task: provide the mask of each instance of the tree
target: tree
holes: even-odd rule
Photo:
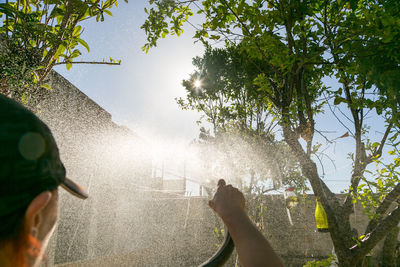
[[[98,21],[104,21],[104,15],[112,15],[109,9],[117,5],[117,0],[108,0],[104,2],[99,0],[22,0],[7,1],[0,4],[0,17],[2,21],[0,28],[0,93],[12,96],[26,103],[31,96],[38,93],[41,89],[50,87],[46,84],[46,78],[54,66],[60,64],[65,64],[68,70],[74,64],[84,63],[93,64],[119,64],[112,59],[108,62],[84,62],[74,60],[81,55],[80,45],[89,51],[89,46],[81,37],[83,29],[80,23],[85,20],[94,18]]]
[[[196,70],[188,80],[184,80],[183,84],[187,92],[186,99],[176,99],[182,109],[192,109],[201,112],[204,119],[212,124],[212,132],[201,129],[200,139],[202,143],[210,144],[220,151],[225,151],[226,156],[225,163],[230,160],[229,169],[244,172],[236,182],[239,186],[243,185],[241,179],[245,176],[259,177],[258,182],[269,180],[274,180],[274,189],[281,187],[283,183],[293,186],[297,179],[292,176],[299,178],[299,172],[296,160],[292,157],[284,143],[275,141],[275,130],[277,123],[260,95],[254,88],[253,81],[256,77],[257,71],[249,65],[239,52],[238,47],[231,47],[227,50],[221,49],[213,49],[208,47],[203,57],[197,57],[193,60]],[[258,181],[254,181],[249,184],[249,193]],[[217,153],[206,153],[212,155]]]
[[[262,215],[266,208],[264,196],[266,192],[283,190],[285,186],[294,188],[297,194],[302,195],[308,189],[298,163],[285,142],[275,140],[275,130],[277,124],[261,97],[254,91],[252,92],[248,89],[254,87],[253,82],[257,72],[242,57],[238,48],[232,47],[228,50],[208,48],[203,57],[197,57],[193,60],[196,70],[183,84],[187,92],[185,99],[177,99],[178,104],[184,109],[192,109],[201,112],[203,119],[211,123],[212,131],[201,128],[198,146],[200,150],[205,169],[209,170],[208,177],[223,177],[240,188],[246,196],[248,212],[255,223],[261,228],[263,227],[263,219]]]
[[[364,27],[357,32],[363,34],[364,38],[362,42],[353,42],[351,49],[352,53],[356,55],[354,58],[357,62],[358,69],[356,71],[361,74],[366,76],[368,80],[376,86],[381,96],[385,101],[385,105],[392,110],[394,122],[399,126],[399,112],[398,108],[400,104],[400,69],[398,64],[400,61],[400,45],[397,41],[400,37],[399,17],[400,7],[398,2],[394,1],[380,1],[367,5],[361,5],[360,8],[364,16],[357,16],[358,23]],[[373,24],[368,22],[373,20]],[[382,107],[377,108],[382,110]]]
[[[232,0],[172,1],[150,1],[153,6],[148,12],[148,18],[142,26],[148,37],[148,43],[144,46],[145,50],[156,45],[159,38],[163,38],[168,33],[181,34],[183,25],[193,13],[192,8],[202,15],[203,23],[198,26],[194,37],[209,46],[223,41],[226,48],[238,45],[248,64],[259,70],[248,93],[256,91],[279,123],[284,139],[300,163],[302,172],[307,178],[315,195],[320,199],[328,218],[330,234],[341,266],[357,266],[363,259],[388,232],[395,227],[400,220],[400,208],[391,209],[391,205],[397,206],[397,200],[400,194],[400,184],[394,179],[377,178],[376,186],[383,187],[383,180],[388,181],[388,187],[381,191],[378,200],[370,210],[373,214],[361,241],[354,234],[350,221],[350,215],[353,211],[353,203],[360,196],[368,196],[362,191],[363,183],[375,181],[367,171],[372,162],[383,162],[382,157],[385,145],[390,142],[394,158],[390,158],[396,169],[399,156],[398,146],[399,98],[398,77],[390,76],[399,72],[398,44],[394,40],[399,37],[400,2],[396,1],[370,0],[325,0],[307,1],[273,0],[238,1]],[[315,141],[315,134],[320,133],[316,116],[325,110],[344,109],[348,110],[344,114],[350,123],[340,121],[354,140],[354,153],[350,155],[353,165],[346,198],[342,201],[327,187],[317,167],[315,153],[319,146]],[[369,112],[376,112],[376,116],[386,121],[381,140],[376,141],[371,140],[365,120]],[[324,81],[325,77],[336,77],[337,88],[329,88]],[[391,177],[398,175],[391,170]],[[337,112],[332,113],[338,118]]]

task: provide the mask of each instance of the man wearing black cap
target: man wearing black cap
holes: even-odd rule
[[[84,189],[74,182],[66,177],[66,171],[60,159],[56,143],[49,128],[30,111],[18,103],[0,94],[0,235],[0,266],[34,266],[39,263],[57,220],[58,204],[58,186],[60,185],[68,191],[78,197],[85,200],[88,196]]]

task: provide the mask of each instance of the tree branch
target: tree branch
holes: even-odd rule
[[[354,136],[356,143],[356,151],[355,155],[353,173],[351,177],[351,186],[348,194],[344,202],[344,211],[347,216],[353,211],[352,199],[355,194],[360,180],[363,175],[367,165],[366,163],[367,157],[365,151],[365,145],[362,141],[362,118],[360,118],[360,109],[353,107],[353,99],[350,90],[349,83],[343,73],[342,75],[344,92],[347,100],[347,104],[350,110],[353,117],[355,131]],[[339,68],[339,72],[343,72],[343,68]],[[337,55],[333,54],[336,61],[337,59]]]
[[[323,93],[324,95],[325,100],[332,114],[344,128],[346,128],[351,135],[354,135],[352,131],[343,123],[335,113],[333,109],[332,108],[331,103],[330,105],[329,100],[325,94],[326,93]]]
[[[71,17],[73,9],[72,6],[73,4],[71,0],[65,3],[66,9],[65,13],[61,22],[59,30],[55,41],[45,57],[42,60],[41,65],[45,66],[39,80],[44,80],[51,70],[54,65],[53,58],[64,38],[65,31]]]
[[[228,4],[225,0],[222,0],[222,1],[225,5],[232,13],[236,18],[243,28],[244,29],[246,30],[249,36],[255,38],[246,25],[243,23],[239,17]],[[266,56],[264,52],[260,47],[258,41],[255,39],[255,43],[258,50],[261,55],[266,62],[271,68],[276,69],[275,66],[270,63]]]
[[[288,143],[300,163],[302,171],[305,177],[307,177],[315,194],[320,200],[327,215],[331,238],[336,247],[349,247],[351,244],[351,229],[348,217],[343,213],[343,209],[338,200],[335,194],[333,194],[323,181],[319,177],[316,164],[307,156],[298,140],[297,141],[296,133],[290,129],[288,125],[283,125],[284,140]]]
[[[369,235],[368,239],[361,243],[361,246],[357,246],[352,249],[352,253],[354,257],[353,261],[355,262],[359,259],[363,257],[373,249],[380,240],[386,236],[393,227],[396,227],[400,219],[400,209],[397,207],[394,211],[379,223],[375,228]]]
[[[371,155],[369,155],[366,161],[366,164],[368,164],[372,162],[374,157],[375,158],[379,157],[382,155],[382,151],[388,137],[393,126],[393,122],[390,122],[383,136],[378,149]]]
[[[352,199],[356,192],[360,180],[368,164],[372,162],[374,157],[380,157],[388,136],[394,124],[390,123],[387,128],[381,141],[379,148],[371,155],[367,157],[365,154],[365,146],[361,141],[359,145],[360,147],[360,156],[359,160],[355,162],[353,174],[351,180],[351,186],[349,194],[346,198],[344,205],[346,212],[350,213],[352,210]],[[358,152],[358,145],[357,150]]]
[[[339,207],[339,203],[336,197],[319,177],[318,173],[317,168],[314,162],[307,156],[298,140],[297,141],[297,136],[295,132],[290,129],[289,126],[282,126],[285,140],[291,148],[295,154],[301,165],[304,175],[309,179],[314,192],[318,197],[321,197],[321,201],[325,201],[325,204],[329,204],[328,199],[329,197],[329,202],[335,202]]]
[[[53,64],[55,65],[72,64],[91,64],[108,65],[121,65],[121,63],[119,62],[92,62],[88,61],[90,62],[82,61],[77,61],[73,62],[61,62]]]
[[[377,225],[383,214],[388,210],[390,206],[400,195],[400,184],[397,184],[394,188],[385,198],[378,207],[375,212],[376,216],[372,219],[370,221],[366,229],[365,233],[368,233],[372,231]]]

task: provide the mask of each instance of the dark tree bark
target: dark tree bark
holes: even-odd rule
[[[399,233],[399,228],[396,226],[389,232],[384,241],[384,243],[382,251],[382,262],[381,266],[393,267],[397,266],[397,251],[396,251],[398,240],[397,242],[397,238]]]

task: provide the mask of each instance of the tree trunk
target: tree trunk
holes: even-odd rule
[[[397,266],[397,255],[396,251],[397,245],[397,239],[399,232],[399,228],[396,226],[389,232],[384,241],[384,243],[382,251],[382,262],[381,266],[393,267]]]

